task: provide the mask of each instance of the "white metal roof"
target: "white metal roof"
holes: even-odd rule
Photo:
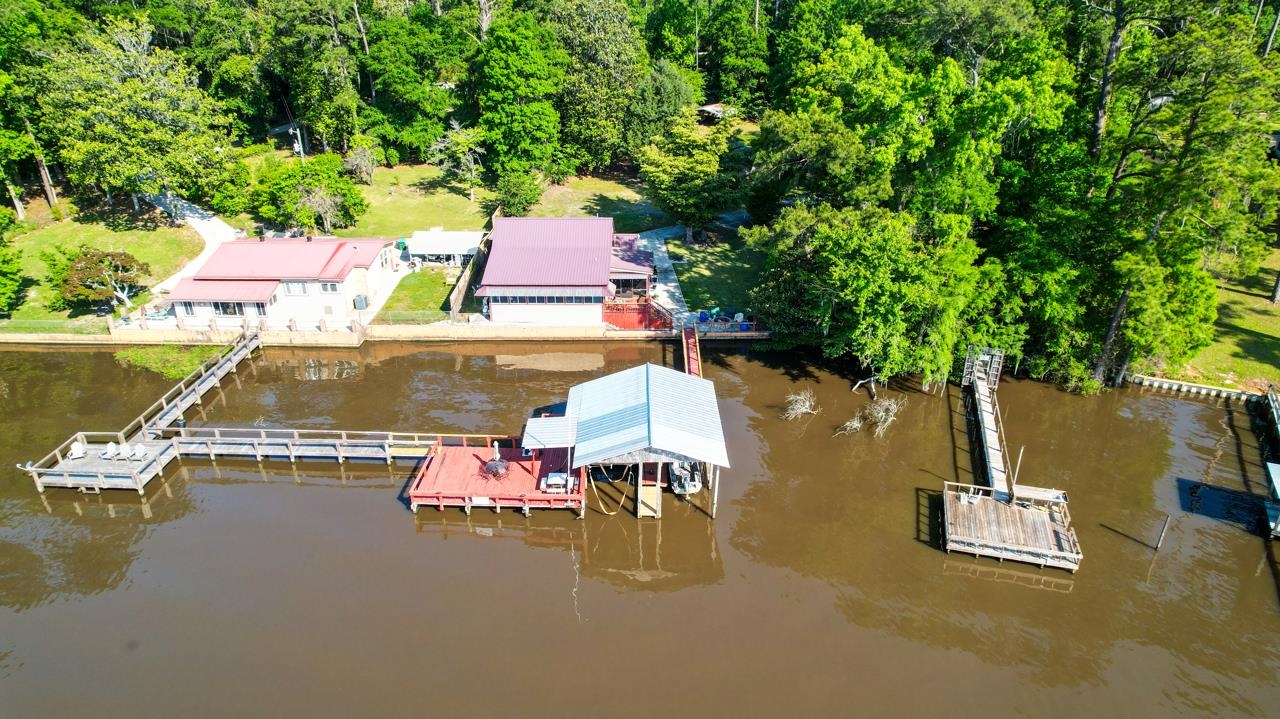
[[[571,419],[573,430],[573,468],[643,453],[679,460],[706,462],[723,467],[729,466],[722,427],[713,382],[668,368],[647,364],[577,385],[570,390],[566,416]]]
[[[409,252],[413,255],[475,255],[484,234],[482,231],[446,231],[438,227],[427,231],[416,231],[405,241]]]
[[[526,425],[525,431],[522,439],[522,447],[533,449],[566,448],[573,446],[573,426],[570,418],[566,416],[540,417],[531,418]]]

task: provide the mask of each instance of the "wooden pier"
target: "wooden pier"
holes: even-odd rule
[[[697,377],[702,377],[702,368],[699,339],[696,327],[685,327],[682,331],[682,338],[684,350],[684,367],[687,374]]]
[[[944,484],[943,519],[946,551],[1028,563],[1076,571],[1083,557],[1067,507],[1066,492],[1017,484],[1017,471],[1009,472],[1003,426],[996,395],[1004,354],[998,350],[985,349],[976,351],[971,349],[966,360],[962,381],[974,421],[969,436],[976,449],[981,465],[981,476],[988,486],[948,482]]]
[[[202,402],[206,393],[221,386],[222,379],[236,371],[239,364],[262,345],[258,334],[246,332],[182,380],[125,427],[117,432],[77,432],[39,461],[17,466],[32,477],[38,490],[42,492],[45,487],[67,487],[96,492],[106,489],[132,489],[141,494],[149,481],[160,474],[169,463],[178,457],[180,451],[172,442],[164,441],[163,434],[182,417],[185,410]]]

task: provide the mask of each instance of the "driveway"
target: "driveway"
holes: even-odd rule
[[[191,276],[209,259],[219,246],[226,242],[234,241],[238,235],[237,230],[219,218],[213,213],[176,196],[148,195],[146,199],[174,219],[183,221],[195,230],[205,244],[203,251],[171,276],[156,284],[153,288],[154,293],[168,293],[183,278]]]

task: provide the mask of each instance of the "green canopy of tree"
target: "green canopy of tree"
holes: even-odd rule
[[[145,281],[150,267],[125,251],[82,247],[70,260],[61,279],[60,293],[69,305],[93,304],[109,301],[113,304],[121,304],[128,308],[133,308],[132,298],[146,289]]]
[[[489,147],[491,166],[500,176],[527,171],[532,168],[548,169],[559,152],[560,118],[553,101],[562,88],[568,57],[552,32],[537,22],[531,15],[519,14],[512,19],[494,24],[476,60],[475,75],[480,126],[484,129]]]
[[[367,202],[351,179],[343,174],[343,158],[335,154],[311,156],[305,161],[291,162],[278,167],[264,166],[256,190],[257,213],[262,217],[283,226],[299,227],[311,230],[320,229],[327,233],[335,228],[351,226],[368,208]]]
[[[656,138],[655,142],[640,149],[637,155],[640,173],[650,199],[673,219],[686,226],[687,237],[691,238],[693,229],[709,222],[720,211],[736,200],[735,189],[741,179],[724,166],[734,131],[730,124],[724,122],[708,132],[697,126],[693,112],[685,112],[666,134]]]
[[[45,123],[57,138],[57,152],[72,182],[99,187],[109,192],[159,192],[171,189],[188,190],[199,185],[202,175],[222,167],[230,141],[220,129],[227,121],[217,104],[196,84],[195,74],[175,53],[152,46],[152,30],[148,25],[114,20],[107,23],[103,32],[81,35],[78,45],[57,51],[43,71],[44,79],[39,99]]]

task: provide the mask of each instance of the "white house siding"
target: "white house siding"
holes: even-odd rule
[[[493,323],[531,323],[549,325],[591,325],[603,323],[602,304],[524,304],[490,303],[489,308],[490,318]]]

